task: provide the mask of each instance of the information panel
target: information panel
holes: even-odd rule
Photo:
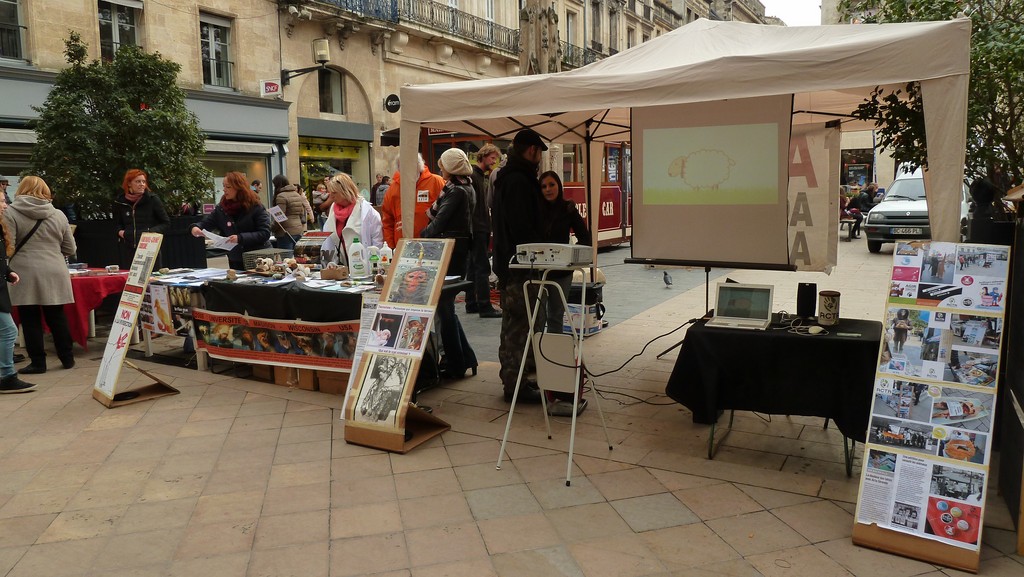
[[[884,320],[885,333],[879,356],[853,536],[855,543],[976,572],[978,566],[990,462],[1001,342],[1004,334],[1004,298],[1008,277],[1009,247],[931,242],[897,242]]]

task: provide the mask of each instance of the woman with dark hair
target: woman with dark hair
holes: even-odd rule
[[[113,213],[118,228],[119,246],[119,264],[123,270],[130,267],[141,236],[145,232],[164,233],[170,223],[170,219],[161,200],[148,189],[148,176],[143,170],[132,168],[125,173],[122,184],[122,192],[118,194],[114,202]]]
[[[540,175],[541,192],[546,202],[542,205],[541,230],[546,242],[566,244],[570,242],[570,233],[575,234],[577,242],[582,245],[591,245],[592,240],[590,232],[585,221],[578,211],[575,202],[565,199],[562,181],[555,171],[547,171]],[[548,332],[562,333],[563,328],[564,307],[560,297],[549,290],[546,304]],[[550,271],[547,278],[558,283],[567,298],[572,284],[572,273],[567,271]]]
[[[286,221],[276,223],[274,231],[278,247],[284,249],[293,249],[295,245],[305,230],[305,224],[311,217],[312,213],[307,200],[298,190],[296,186],[291,184],[285,176],[279,174],[273,178],[274,190],[273,204],[279,207],[287,218]]]
[[[10,258],[11,267],[19,270],[21,281],[10,289],[11,302],[17,307],[25,338],[25,344],[31,363],[21,370],[22,374],[46,373],[46,355],[43,343],[43,318],[51,332],[57,354],[64,368],[69,369],[75,366],[73,343],[64,309],[65,304],[75,302],[65,258],[75,253],[77,249],[66,215],[51,204],[52,196],[48,185],[40,177],[28,176],[20,182],[16,197],[3,216],[16,242],[14,254]]]
[[[21,278],[8,266],[8,258],[14,253],[15,243],[10,230],[2,217],[7,208],[6,198],[0,194],[0,228],[2,232],[0,236],[0,393],[20,393],[35,390],[35,385],[20,380],[17,372],[14,368],[14,356],[13,352],[18,330],[11,315],[12,306],[7,284],[16,285]]]
[[[271,217],[249,186],[244,175],[239,172],[230,172],[225,175],[223,182],[223,197],[212,213],[206,215],[200,223],[191,229],[192,236],[203,237],[203,230],[217,229],[232,242],[238,243],[228,254],[229,266],[234,269],[244,270],[243,253],[271,247],[269,240],[271,235]]]

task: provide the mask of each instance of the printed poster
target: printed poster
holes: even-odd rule
[[[1008,277],[1009,247],[917,241],[896,243],[864,458],[855,523],[869,525],[979,553],[991,456],[1001,346],[1004,333],[1005,292]],[[855,527],[855,542],[860,531]]]
[[[193,309],[193,317],[198,348],[205,350],[210,357],[243,362],[299,368],[340,371],[348,371],[352,369],[359,329],[359,321],[318,323],[299,321],[258,318],[235,313],[222,313],[199,309]]]

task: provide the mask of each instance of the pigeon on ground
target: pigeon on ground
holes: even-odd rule
[[[663,272],[663,280],[667,288],[671,287],[673,281],[667,270]]]

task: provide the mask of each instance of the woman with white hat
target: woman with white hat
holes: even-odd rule
[[[472,237],[472,217],[475,206],[475,194],[470,177],[473,171],[468,157],[462,149],[452,148],[445,151],[440,157],[439,166],[446,183],[437,199],[427,212],[430,221],[419,235],[425,238],[455,238],[455,246],[445,276],[464,276]],[[475,375],[477,371],[477,359],[464,333],[454,307],[454,294],[447,296],[442,295],[436,311],[445,359],[440,375],[450,378],[463,378],[468,368]]]

